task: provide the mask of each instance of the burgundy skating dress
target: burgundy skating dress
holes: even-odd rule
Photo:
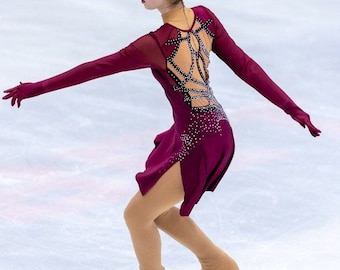
[[[209,53],[213,51],[241,78],[256,89],[273,103],[285,110],[296,106],[292,100],[271,80],[261,68],[235,44],[214,14],[207,8],[201,6],[185,10],[189,15],[195,14],[190,30],[181,30],[166,22],[168,20],[176,20],[176,16],[183,17],[183,10],[172,11],[164,16],[166,23],[156,31],[145,35],[118,52],[91,62],[85,63],[55,77],[37,83],[42,91],[37,94],[63,88],[97,78],[125,71],[143,68],[151,68],[154,76],[161,84],[172,107],[174,122],[170,129],[158,135],[155,139],[155,147],[147,159],[145,171],[137,174],[136,178],[142,194],[146,194],[166,171],[176,162],[180,162],[181,171],[185,193],[185,197],[180,210],[181,215],[189,215],[193,207],[199,200],[205,191],[213,191],[216,187],[230,164],[234,151],[234,141],[232,132],[226,115],[214,96],[209,84],[208,66],[209,62]]]
[[[180,162],[181,172],[185,193],[185,197],[180,210],[181,215],[189,215],[193,207],[197,203],[204,192],[208,190],[213,191],[221,179],[230,164],[234,151],[234,139],[225,112],[214,96],[209,84],[208,66],[209,62],[209,55],[212,49],[216,31],[216,26],[208,11],[201,7],[193,9],[195,16],[194,22],[189,30],[181,30],[166,22],[175,21],[177,17],[183,17],[183,10],[174,11],[163,16],[164,24],[161,28],[138,41],[136,46],[142,47],[139,42],[143,43],[148,39],[152,39],[157,45],[152,50],[156,55],[156,67],[152,69],[154,76],[162,85],[173,110],[174,125],[168,130],[158,135],[155,139],[155,147],[146,161],[146,171],[135,175],[141,191],[144,195],[175,162]]]
[[[189,215],[193,207],[199,200],[205,191],[213,191],[216,187],[225,173],[232,159],[234,151],[234,141],[232,131],[225,112],[214,96],[209,84],[208,66],[210,51],[214,52],[224,61],[243,79],[258,90],[276,104],[282,107],[291,101],[251,58],[246,55],[233,41],[229,36],[222,25],[213,13],[205,7],[200,6],[193,8],[195,18],[190,30],[181,30],[167,23],[167,20],[175,21],[177,17],[183,16],[183,10],[177,10],[163,16],[165,23],[160,29],[138,40],[132,45],[142,51],[142,55],[148,55],[148,49],[152,51],[154,61],[152,67],[153,74],[163,87],[166,95],[171,104],[173,111],[174,125],[169,129],[155,138],[155,147],[146,161],[146,170],[136,175],[142,194],[146,193],[173,164],[180,161],[185,197],[180,210],[180,215]]]

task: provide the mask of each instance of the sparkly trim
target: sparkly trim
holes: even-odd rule
[[[178,161],[183,161],[186,156],[206,137],[207,137],[211,134],[218,134],[222,137],[222,128],[220,124],[220,120],[227,120],[225,113],[216,107],[212,112],[210,107],[210,113],[191,112],[190,123],[187,128],[187,129],[182,132],[180,136],[181,142],[181,147],[179,152],[175,154],[170,157],[170,163],[173,164]]]
[[[168,40],[165,44],[167,46],[174,46],[172,53],[167,58],[168,67],[167,72],[177,85],[173,86],[174,91],[179,91],[183,93],[184,98],[184,102],[188,104],[192,109],[196,111],[201,109],[205,110],[211,107],[215,108],[220,106],[213,94],[212,90],[209,85],[209,77],[208,64],[210,52],[208,48],[209,44],[205,44],[201,36],[202,35],[207,38],[213,40],[215,35],[209,30],[209,26],[212,22],[211,18],[204,23],[200,18],[196,17],[194,26],[192,30],[188,32],[177,29],[177,38]],[[190,53],[191,61],[188,67],[190,71],[186,72],[177,61],[176,56],[180,55],[179,52],[181,50],[183,43],[187,44]],[[195,106],[192,102],[203,100],[203,104],[208,103],[208,105],[200,106]],[[193,42],[193,38],[197,43],[197,48]],[[200,78],[194,78],[194,73],[198,76]],[[191,88],[187,86],[191,84]],[[195,84],[198,88],[194,87]]]
[[[170,163],[181,161],[206,137],[212,134],[218,134],[222,137],[222,128],[219,122],[223,120],[229,121],[222,107],[217,101],[209,84],[208,66],[210,53],[212,42],[215,36],[209,29],[212,20],[208,20],[204,23],[200,18],[196,18],[195,24],[192,30],[188,32],[177,29],[177,38],[168,40],[164,45],[175,47],[167,59],[168,66],[167,71],[168,75],[174,80],[175,84],[173,90],[183,93],[183,100],[191,109],[189,124],[186,129],[180,133],[181,146],[180,151],[170,157]],[[180,57],[191,57],[191,62],[184,62]],[[184,54],[188,51],[190,55]],[[182,64],[187,66],[181,66]]]

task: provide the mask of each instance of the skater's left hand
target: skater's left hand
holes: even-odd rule
[[[321,130],[320,130],[314,126],[311,122],[310,117],[308,114],[301,110],[298,110],[291,114],[291,116],[292,118],[299,123],[300,123],[301,126],[305,128],[307,126],[310,132],[313,137],[316,137],[320,136]]]

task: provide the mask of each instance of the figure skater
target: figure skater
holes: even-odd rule
[[[22,100],[42,94],[82,83],[90,80],[120,72],[146,68],[151,68],[153,74],[163,88],[173,110],[174,124],[166,131],[156,136],[153,149],[146,161],[145,171],[136,174],[139,190],[133,197],[125,209],[124,217],[129,230],[139,264],[140,270],[164,270],[161,259],[161,244],[159,229],[163,231],[192,251],[197,257],[203,270],[237,270],[238,267],[234,260],[212,242],[202,231],[189,216],[194,206],[198,202],[205,191],[214,191],[225,173],[232,159],[234,150],[234,139],[226,114],[216,99],[209,84],[209,55],[211,50],[243,80],[274,104],[279,107],[304,127],[307,126],[312,136],[319,136],[321,131],[311,124],[309,115],[296,105],[268,76],[261,67],[237,46],[214,13],[204,6],[186,8],[182,0],[141,0],[147,10],[158,9],[161,13],[164,24],[157,30],[141,37],[123,49],[111,55],[78,66],[66,72],[45,80],[34,83],[24,83],[5,91],[4,99],[11,99],[11,104],[20,107]],[[181,202],[180,209],[174,206]]]

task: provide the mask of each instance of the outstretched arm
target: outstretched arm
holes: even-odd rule
[[[309,115],[296,105],[292,99],[269,77],[261,67],[240,48],[234,42],[216,16],[211,12],[215,25],[215,37],[213,45],[213,50],[217,55],[221,59],[243,80],[258,91],[261,94],[270,101],[279,107],[283,110],[304,127],[307,126],[312,136],[316,137],[320,135],[321,131],[318,129],[311,123]]]
[[[13,88],[3,91],[7,94],[2,99],[11,99],[12,107],[17,103],[19,108],[22,100],[60,89],[83,83],[87,81],[125,71],[132,70],[154,66],[157,63],[153,63],[152,58],[147,56],[148,48],[152,51],[152,47],[157,45],[155,42],[148,34],[135,41],[125,48],[111,55],[89,62],[80,65],[68,71],[48,79],[34,83],[23,83]]]

